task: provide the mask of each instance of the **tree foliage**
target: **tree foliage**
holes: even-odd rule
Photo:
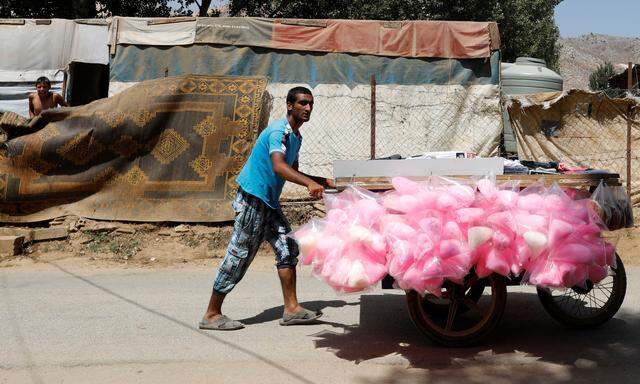
[[[284,18],[328,18],[394,20],[451,20],[474,21],[498,21],[501,36],[503,60],[512,61],[521,56],[543,57],[552,68],[558,69],[559,47],[557,43],[559,32],[554,20],[554,8],[563,0],[319,0],[315,1],[301,0],[230,0],[230,15],[239,15]]]
[[[623,90],[612,88],[609,83],[609,79],[615,75],[616,75],[613,65],[609,61],[599,65],[597,69],[590,74],[589,81],[589,86],[591,90],[596,91],[601,91],[608,95],[608,96],[612,98],[619,97],[624,97],[625,91]]]
[[[0,0],[0,17],[5,18],[89,18],[96,17],[97,14],[95,1],[87,0],[62,1],[54,0]]]
[[[0,0],[0,17],[7,18],[63,18],[70,19],[104,17],[116,15],[122,16],[145,17],[166,17],[176,14],[175,10],[171,7],[168,0],[147,1],[143,0],[60,0]],[[180,4],[190,0],[180,0],[174,3]]]

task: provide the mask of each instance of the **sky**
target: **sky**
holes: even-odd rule
[[[556,7],[555,18],[562,37],[574,37],[590,33],[594,33],[630,37],[640,37],[640,0],[565,0]]]

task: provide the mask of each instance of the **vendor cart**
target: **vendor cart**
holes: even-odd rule
[[[430,294],[424,296],[414,291],[406,291],[406,298],[411,319],[420,332],[436,343],[446,346],[457,347],[471,345],[479,342],[491,333],[498,325],[505,310],[508,286],[519,285],[524,276],[513,276],[508,278],[495,274],[481,280],[472,272],[466,276],[462,285],[451,282],[444,282],[441,298]],[[605,323],[615,315],[621,306],[626,292],[626,275],[622,260],[616,255],[616,265],[611,269],[615,272],[597,284],[588,281],[585,287],[575,287],[564,289],[537,288],[537,294],[543,306],[553,319],[565,326],[576,328],[592,328]],[[619,175],[615,174],[550,174],[546,175],[500,175],[495,177],[498,184],[508,181],[519,181],[521,188],[542,180],[548,185],[555,183],[564,188],[575,188],[593,190],[601,183],[611,186],[620,186]],[[339,191],[352,184],[373,191],[384,191],[392,188],[388,177],[337,177],[336,184]],[[388,275],[382,282],[383,289],[393,288],[393,279]],[[610,226],[610,230],[620,229]],[[419,176],[411,179],[420,180]]]

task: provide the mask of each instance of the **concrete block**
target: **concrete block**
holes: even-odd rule
[[[24,236],[0,236],[0,255],[5,256],[12,256],[20,254],[22,251],[22,247],[24,243]]]
[[[68,228],[64,227],[51,227],[49,228],[38,228],[33,230],[33,240],[35,241],[50,240],[54,239],[67,238],[69,233]]]
[[[115,230],[115,233],[124,234],[135,234],[136,230],[134,228],[130,227],[120,227]]]
[[[29,228],[0,228],[0,236],[22,236],[24,237],[24,241],[25,243],[32,242],[33,240],[33,229]]]

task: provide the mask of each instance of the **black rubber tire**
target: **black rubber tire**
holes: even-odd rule
[[[613,317],[617,312],[623,303],[626,293],[627,281],[625,269],[622,261],[616,253],[616,268],[612,268],[615,272],[611,293],[603,307],[591,316],[577,317],[570,313],[560,306],[550,290],[546,288],[537,288],[537,293],[540,300],[547,313],[555,320],[561,324],[571,328],[584,329],[593,328],[602,325]]]
[[[486,283],[480,282],[491,289],[491,303],[487,313],[484,314],[480,322],[468,329],[464,329],[459,331],[449,331],[433,324],[428,311],[428,305],[424,304],[424,299],[421,295],[414,291],[407,291],[406,296],[408,308],[412,321],[418,330],[428,338],[438,344],[449,347],[464,347],[477,344],[484,340],[487,336],[491,334],[498,325],[503,315],[506,305],[507,286],[505,277],[494,274],[486,279]]]

